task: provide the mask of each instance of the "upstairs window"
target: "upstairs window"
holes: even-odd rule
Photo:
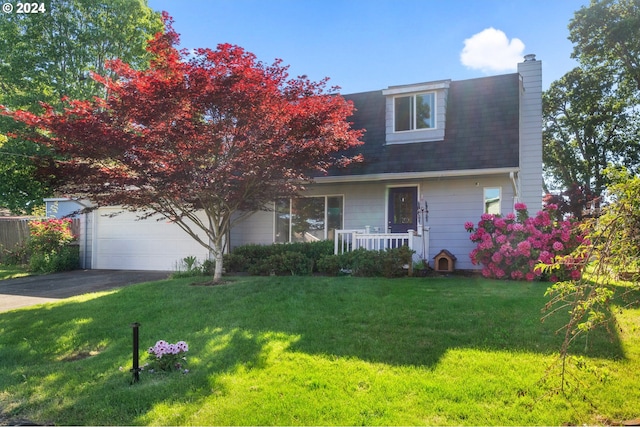
[[[385,96],[385,140],[386,145],[393,144],[420,143],[432,141],[440,141],[444,140],[446,124],[446,110],[450,80],[439,81],[399,86],[392,86],[382,91],[383,96]]]
[[[394,131],[398,132],[425,129],[432,129],[436,127],[435,120],[435,93],[431,92],[406,96],[399,96],[394,98]]]

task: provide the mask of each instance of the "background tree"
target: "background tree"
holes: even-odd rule
[[[39,169],[65,179],[60,188],[67,193],[88,198],[98,205],[121,205],[132,210],[141,210],[144,218],[158,214],[176,223],[216,258],[214,281],[221,277],[225,237],[233,225],[255,211],[270,208],[278,197],[291,197],[302,189],[302,182],[336,164],[347,164],[355,159],[341,157],[338,152],[360,144],[361,131],[352,130],[347,120],[354,107],[341,96],[325,94],[326,81],[312,82],[304,77],[291,79],[279,61],[267,66],[240,47],[224,44],[215,50],[199,49],[190,54],[177,50],[178,36],[172,29],[170,17],[165,16],[166,31],[157,34],[147,47],[152,56],[149,70],[139,71],[120,60],[110,62],[108,67],[119,79],[91,75],[109,94],[107,99],[69,101],[62,114],[46,104],[42,114],[21,111],[8,114],[34,128],[28,138],[50,149],[65,160]]]
[[[543,96],[544,114],[544,145],[543,156],[548,186],[562,189],[569,196],[560,196],[573,206],[572,210],[579,210],[580,203],[593,197],[598,198],[607,182],[607,178],[602,172],[609,164],[626,167],[633,173],[637,173],[640,163],[639,145],[640,127],[638,104],[640,92],[640,0],[592,0],[590,5],[577,10],[569,25],[570,39],[574,44],[573,57],[578,59],[581,65],[553,83]],[[583,191],[571,191],[578,187]]]
[[[44,155],[48,155],[48,150],[29,141],[7,137],[0,133],[0,207],[8,208],[12,212],[19,214],[24,213],[30,213],[35,206],[43,203],[43,198],[50,196],[52,192],[51,181],[47,176],[36,178],[36,170],[34,161]]]
[[[62,96],[74,99],[89,99],[94,96],[105,97],[104,88],[88,76],[90,72],[107,75],[106,62],[111,59],[120,58],[136,68],[147,67],[149,56],[145,49],[146,43],[155,33],[162,30],[160,15],[149,8],[144,0],[44,0],[46,12],[34,14],[4,14],[0,23],[0,103],[15,109],[24,109],[35,112],[42,112],[39,102],[45,102],[57,109],[62,109]],[[29,211],[32,206],[41,202],[42,197],[51,195],[53,182],[45,177],[35,177],[35,160],[47,155],[47,151],[27,141],[7,137],[22,126],[2,117],[0,123],[0,166],[0,206],[8,207],[14,211]]]
[[[554,178],[557,187],[568,189],[577,184],[597,198],[601,195],[607,184],[607,179],[604,170],[611,164],[624,166],[635,171],[640,164],[640,144],[634,137],[633,127],[637,121],[637,115],[630,105],[630,95],[619,87],[605,68],[592,68],[586,69],[578,67],[568,73],[559,80],[552,83],[550,87],[543,95],[543,160],[546,173]]]
[[[615,75],[635,83],[637,89],[640,90],[640,0],[592,0],[588,7],[583,7],[576,12],[569,25],[570,34],[569,39],[575,44],[572,56],[584,64],[595,67],[607,67],[610,74]]]

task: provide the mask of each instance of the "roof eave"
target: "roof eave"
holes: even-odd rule
[[[430,178],[463,177],[466,176],[492,175],[498,175],[514,173],[519,171],[520,167],[506,167],[502,168],[469,169],[461,170],[426,171],[418,172],[384,173],[374,174],[354,175],[332,176],[326,176],[313,178],[315,183],[338,183],[361,182],[396,180],[404,180]]]

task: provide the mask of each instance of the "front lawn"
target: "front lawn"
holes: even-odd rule
[[[572,393],[569,400],[548,390],[559,383],[553,376],[545,387],[540,383],[563,338],[554,334],[564,319],[556,318],[540,323],[546,284],[453,277],[400,279],[303,277],[241,277],[221,286],[192,286],[193,279],[176,279],[138,285],[119,290],[68,299],[59,303],[0,314],[0,418],[70,425],[547,425],[617,422],[639,416],[640,394],[640,310],[623,310],[617,315],[616,336],[596,332],[576,345],[583,362],[581,393]],[[171,342],[183,340],[189,344],[189,373],[154,374],[143,372],[139,383],[130,385],[132,322],[140,322],[141,347],[145,349],[161,339]]]

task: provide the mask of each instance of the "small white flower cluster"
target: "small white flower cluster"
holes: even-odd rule
[[[175,344],[171,344],[163,340],[158,340],[154,346],[149,348],[148,353],[158,358],[162,358],[162,356],[166,354],[173,355],[177,355],[184,352],[188,352],[188,344],[184,341],[179,341]]]

